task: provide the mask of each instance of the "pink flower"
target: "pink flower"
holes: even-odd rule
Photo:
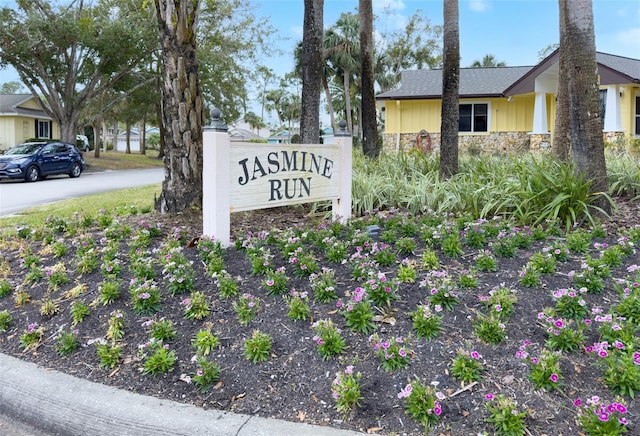
[[[553,383],[557,383],[559,378],[558,374],[554,373],[550,375],[550,379]]]

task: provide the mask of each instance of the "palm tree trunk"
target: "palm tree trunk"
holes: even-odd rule
[[[442,100],[441,142],[439,175],[441,179],[447,179],[458,172],[458,141],[459,119],[459,87],[460,65],[459,42],[459,19],[458,0],[444,0],[444,6],[443,65],[442,76],[442,83],[443,87]]]
[[[374,85],[373,50],[373,21],[372,0],[359,0],[360,30],[361,82],[361,116],[359,117],[362,135],[364,155],[370,158],[375,158],[379,155],[376,108]]]
[[[323,27],[323,14],[324,0],[304,0],[304,30],[302,46],[302,105],[300,133],[302,144],[319,144],[319,118],[320,98],[322,82],[322,49]]]

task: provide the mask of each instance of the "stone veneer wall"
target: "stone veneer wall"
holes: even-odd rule
[[[469,152],[473,154],[490,153],[520,153],[524,151],[547,151],[551,149],[551,134],[538,134],[522,132],[494,132],[480,135],[467,134],[459,135],[459,151],[464,152]],[[432,151],[439,151],[441,138],[440,133],[422,133],[400,134],[400,150],[409,150],[421,143],[423,149],[427,149],[430,142]],[[383,134],[383,150],[388,151],[396,151],[397,139],[397,134]],[[627,139],[624,132],[606,132],[602,134],[605,142],[616,143]]]
[[[459,150],[462,152],[467,151],[474,154],[487,153],[494,153],[498,152],[503,153],[526,151],[532,149],[531,144],[531,135],[525,132],[495,132],[493,133],[478,135],[469,134],[459,135]],[[429,142],[433,151],[439,151],[440,147],[441,137],[440,133],[426,133],[400,134],[400,150],[406,151],[415,147],[421,143],[423,149],[428,148]],[[397,139],[397,134],[383,134],[383,149],[386,151],[396,151]],[[538,141],[535,147],[541,148]]]

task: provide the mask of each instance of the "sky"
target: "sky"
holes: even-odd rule
[[[498,62],[503,61],[509,66],[525,66],[538,64],[538,53],[550,45],[558,42],[558,0],[459,0],[459,18],[461,67],[465,67],[491,53]],[[593,0],[594,23],[596,38],[596,50],[603,52],[640,59],[640,0]],[[297,41],[302,40],[303,0],[255,0],[257,5],[256,11],[260,16],[269,17],[274,27],[278,28],[281,36],[288,39],[281,43],[286,55],[271,60],[272,68],[281,75],[293,69],[291,52]],[[374,14],[377,18],[376,29],[378,33],[391,32],[403,28],[409,18],[418,10],[434,25],[443,25],[443,0],[373,0]],[[324,24],[326,29],[335,23],[342,12],[356,12],[359,0],[324,0]]]
[[[498,61],[510,66],[524,66],[537,64],[540,50],[558,42],[558,0],[459,0],[459,19],[461,66],[466,67],[490,53]],[[640,0],[592,0],[597,51],[640,59]],[[256,15],[267,18],[278,33],[278,45],[284,54],[263,58],[264,64],[281,77],[293,69],[293,48],[302,37],[304,6],[303,0],[251,0]],[[433,25],[441,25],[443,21],[443,0],[373,0],[373,6],[377,33],[393,32],[403,28],[410,17],[417,11],[426,16]],[[324,0],[324,24],[326,29],[335,23],[342,12],[357,12],[358,0]],[[0,70],[0,83],[19,79],[14,70]],[[0,0],[0,6],[11,4],[12,0]]]

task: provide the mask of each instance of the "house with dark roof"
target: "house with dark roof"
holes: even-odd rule
[[[35,98],[30,94],[0,94],[0,150],[4,150],[33,138],[42,139],[60,138],[60,129],[56,122],[48,115],[44,111]]]
[[[460,68],[459,107],[460,111],[459,134],[459,149],[472,149],[490,151],[510,151],[544,149],[549,148],[553,137],[559,69],[558,64],[559,54],[557,50],[535,66],[507,67]],[[383,141],[385,149],[405,149],[417,146],[426,149],[437,149],[440,145],[442,69],[406,71],[402,74],[399,88],[376,95],[376,99],[383,112],[385,126]],[[604,140],[609,142],[626,141],[640,137],[640,60],[601,53],[597,53]]]

